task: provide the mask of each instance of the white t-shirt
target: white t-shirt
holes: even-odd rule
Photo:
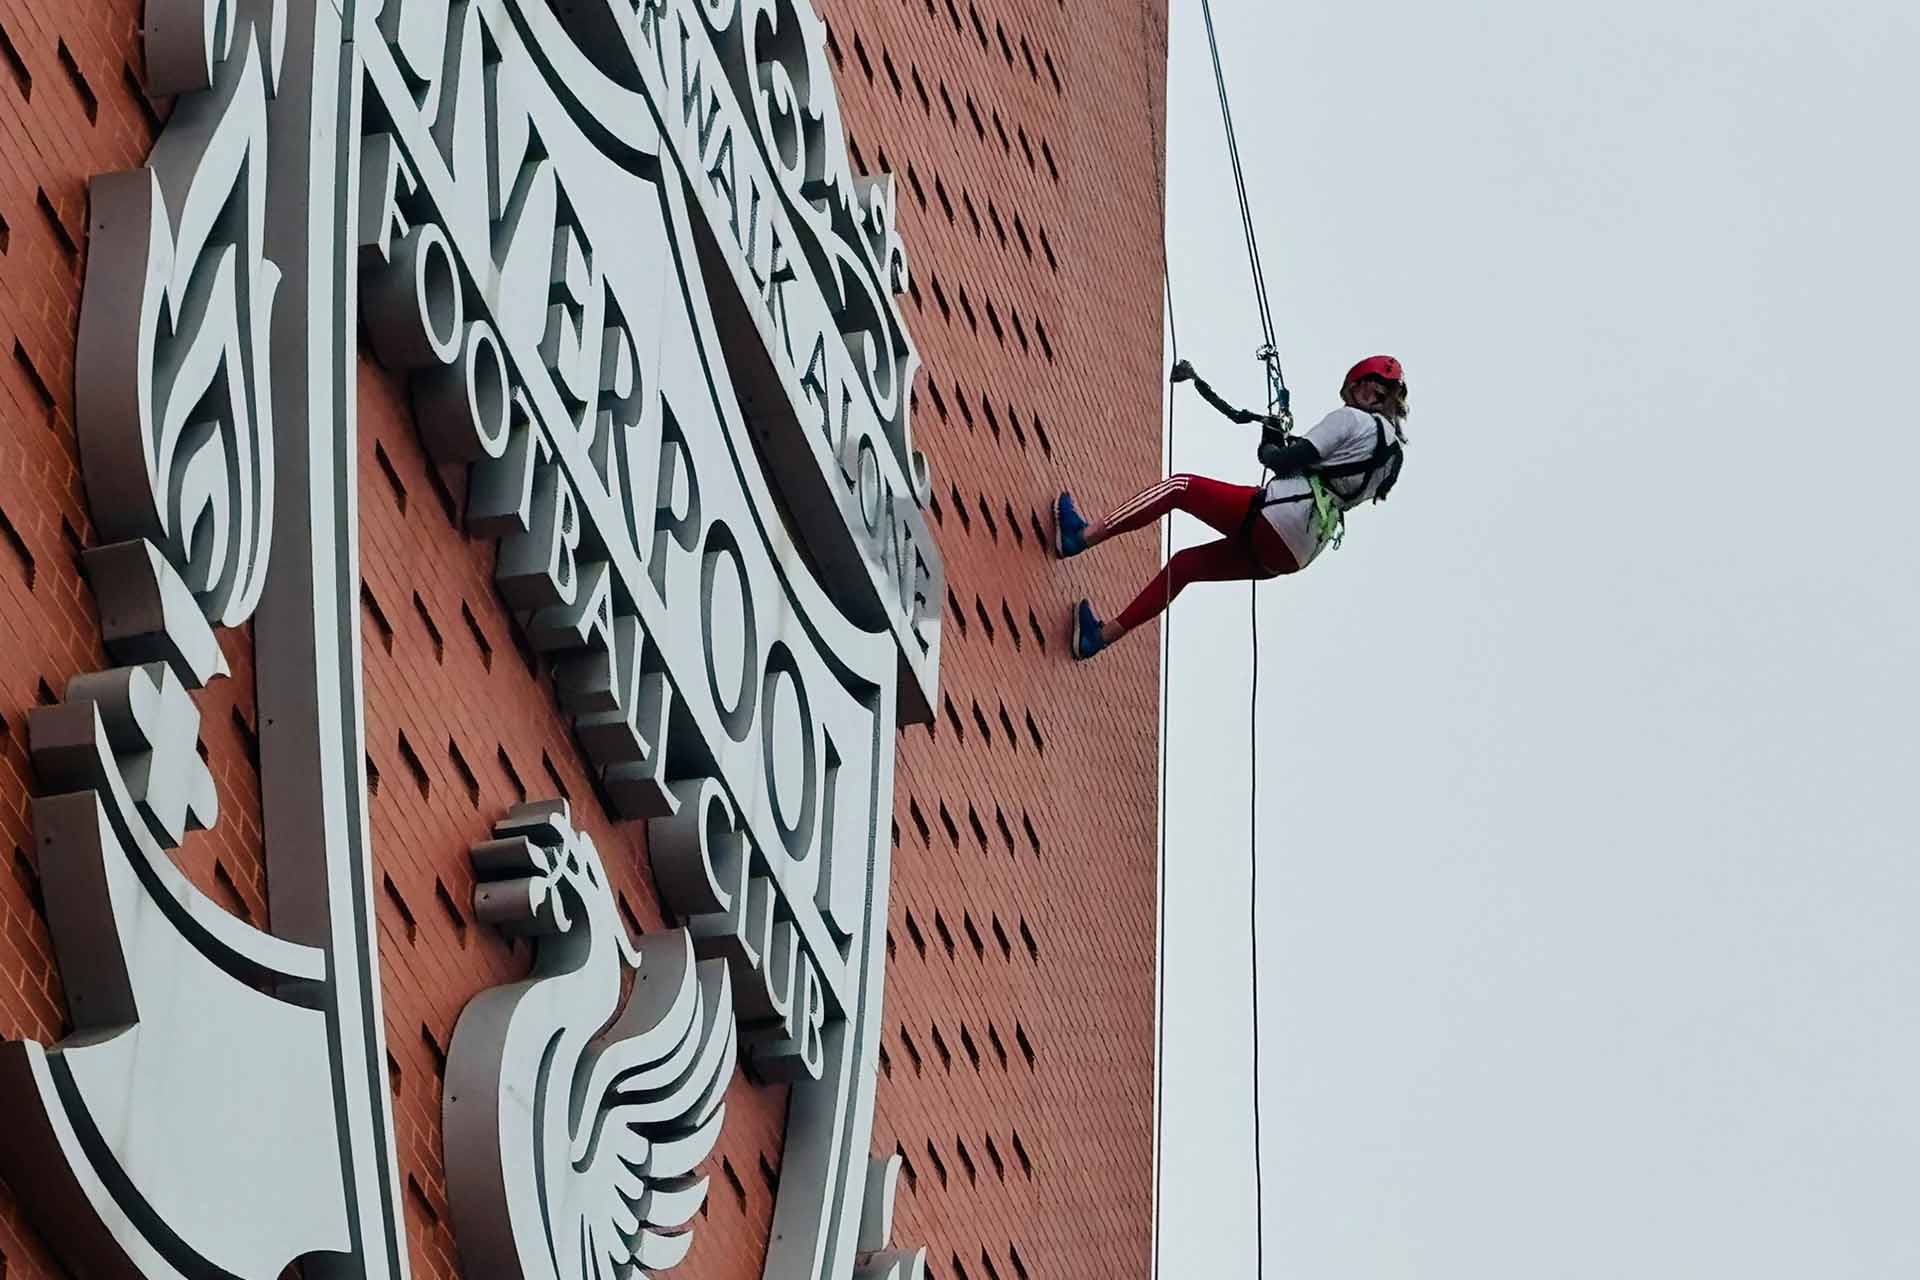
[[[1363,462],[1373,456],[1382,425],[1391,444],[1397,435],[1390,421],[1345,405],[1330,413],[1302,437],[1314,445],[1324,467]],[[1280,534],[1301,569],[1307,566],[1321,551],[1321,543],[1314,526],[1314,508],[1307,479],[1295,476],[1270,480],[1265,492],[1263,516]],[[1343,511],[1374,498],[1390,472],[1384,464],[1363,475],[1324,481],[1330,496]]]

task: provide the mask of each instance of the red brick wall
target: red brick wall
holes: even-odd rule
[[[1084,670],[1064,656],[1064,606],[1079,593],[1120,600],[1152,569],[1151,538],[1063,568],[1042,554],[1049,496],[1068,482],[1099,505],[1152,478],[1158,465],[1163,0],[1097,4],[825,0],[857,168],[894,170],[917,288],[907,311],[928,363],[918,388],[918,433],[935,466],[936,521],[950,575],[942,706],[936,727],[902,733],[896,804],[897,845],[877,1151],[897,1146],[911,1163],[895,1241],[928,1245],[938,1277],[1143,1276],[1148,1244],[1157,646],[1145,635]],[[458,533],[459,477],[434,474],[408,422],[400,387],[366,358],[361,376],[361,489],[366,723],[390,1077],[412,1264],[422,1278],[456,1275],[439,1150],[439,1075],[457,1012],[478,989],[522,974],[528,956],[472,922],[466,849],[516,799],[564,792],[600,846],[636,928],[661,926],[639,826],[610,823],[593,796],[545,680],[490,587],[492,550]],[[0,0],[0,774],[0,1035],[53,1041],[65,1033],[65,1009],[39,908],[25,744],[28,711],[107,662],[75,552],[93,540],[73,442],[71,381],[89,177],[143,160],[161,116],[137,89],[139,0],[56,6]],[[197,885],[252,921],[265,921],[249,634],[224,637],[234,675],[201,697],[204,745],[220,787],[222,821],[177,855]],[[784,1091],[735,1084],[705,1217],[683,1274],[719,1280],[759,1275],[780,1155]],[[40,1276],[60,1269],[0,1186],[0,1250],[12,1275]]]
[[[1157,477],[1160,464],[1162,137],[1165,0],[824,0],[856,167],[895,171],[916,289],[907,316],[926,358],[915,425],[934,467],[937,526],[950,580],[938,725],[902,734],[896,792],[897,857],[890,917],[891,959],[876,1147],[896,1145],[912,1165],[895,1239],[928,1245],[934,1274],[950,1280],[1141,1277],[1149,1267],[1158,638],[1144,634],[1085,668],[1065,655],[1066,606],[1079,595],[1124,602],[1152,570],[1158,549],[1148,534],[1063,566],[1043,553],[1051,497],[1065,484],[1098,507]]]

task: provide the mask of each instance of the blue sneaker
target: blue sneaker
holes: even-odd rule
[[[1089,659],[1106,646],[1103,636],[1103,624],[1094,613],[1089,601],[1082,599],[1073,613],[1070,642],[1070,653],[1075,660]]]
[[[1069,493],[1063,491],[1055,502],[1055,543],[1054,548],[1057,558],[1065,559],[1079,554],[1086,549],[1085,534],[1090,524],[1078,511]]]

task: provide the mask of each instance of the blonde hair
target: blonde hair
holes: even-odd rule
[[[1387,403],[1383,412],[1394,421],[1396,425],[1403,425],[1409,414],[1409,400],[1407,386],[1403,383],[1387,384]]]
[[[1377,384],[1385,389],[1385,402],[1378,411],[1398,425],[1404,425],[1410,411],[1408,391],[1405,383],[1390,383],[1376,379]],[[1357,382],[1343,389],[1342,400],[1352,406],[1350,395]]]

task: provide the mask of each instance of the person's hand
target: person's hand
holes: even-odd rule
[[[1194,368],[1188,361],[1182,359],[1174,365],[1170,375],[1170,382],[1178,383],[1194,379],[1196,375]]]

